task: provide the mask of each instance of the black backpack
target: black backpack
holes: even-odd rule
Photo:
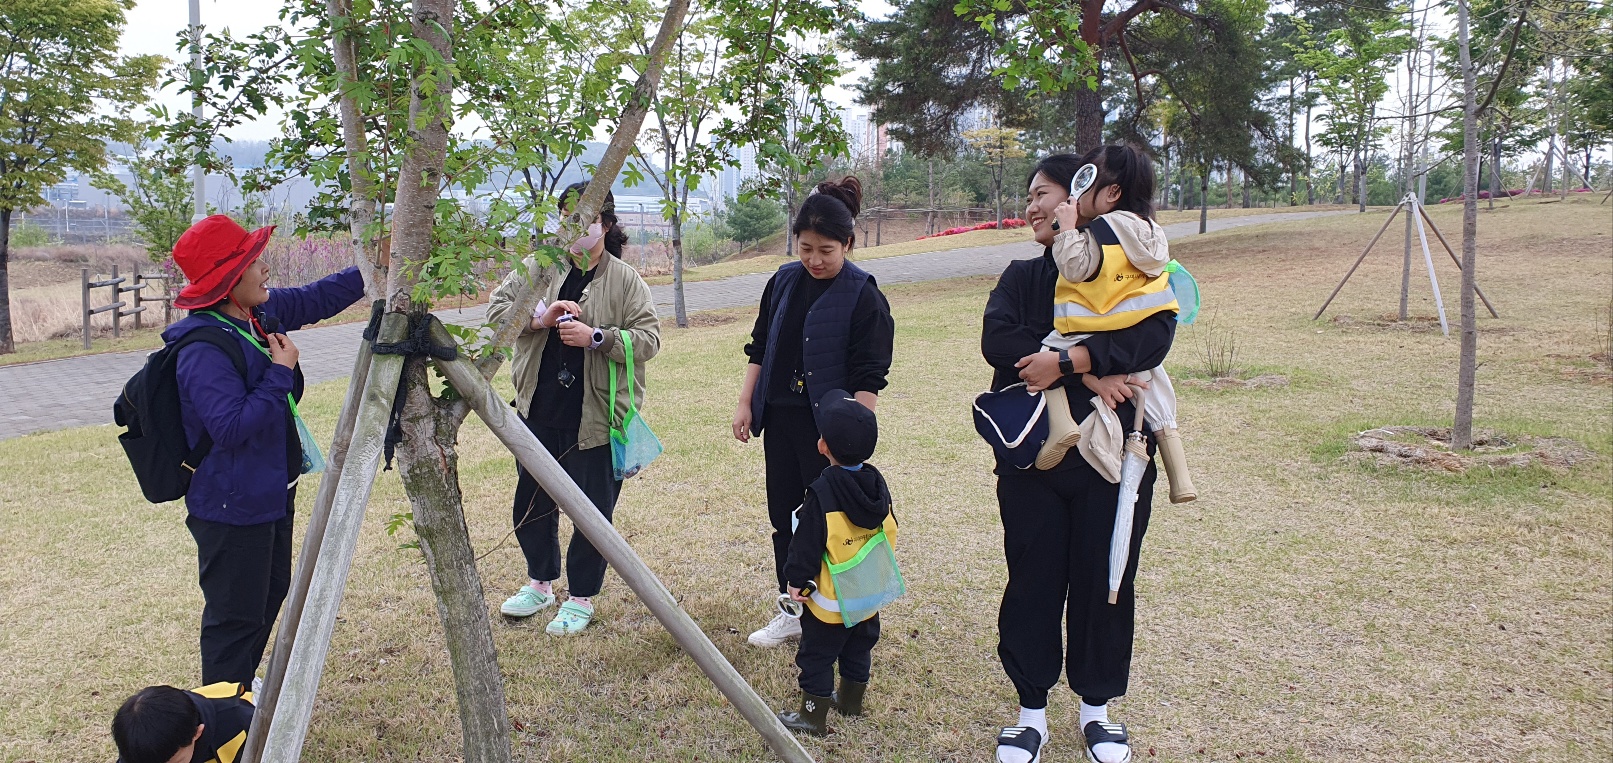
[[[243,379],[247,377],[246,359],[238,341],[225,330],[199,326],[177,340],[150,354],[143,369],[130,378],[114,406],[115,423],[128,429],[117,437],[129,460],[145,498],[152,503],[162,503],[179,499],[187,493],[192,476],[213,445],[210,435],[204,430],[195,448],[189,448],[181,417],[176,367],[181,348],[202,341],[224,350]]]

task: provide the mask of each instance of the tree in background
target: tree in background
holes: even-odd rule
[[[1368,156],[1390,127],[1375,120],[1376,107],[1389,89],[1388,74],[1412,44],[1410,21],[1397,12],[1378,14],[1362,11],[1352,16],[1352,22],[1324,32],[1313,29],[1304,18],[1297,21],[1301,42],[1296,46],[1295,59],[1315,74],[1315,88],[1329,109],[1320,118],[1325,127],[1320,143],[1338,152],[1342,163],[1346,154],[1352,158],[1354,183],[1360,211],[1364,211],[1367,203],[1366,178]]]
[[[989,127],[964,132],[962,136],[966,143],[982,160],[982,164],[990,173],[994,203],[994,221],[1000,223],[1003,218],[1003,186],[1006,173],[1011,162],[1028,156],[1021,143],[1022,130],[1002,127]]]
[[[145,140],[137,140],[124,164],[132,180],[126,184],[104,168],[94,173],[94,185],[114,195],[129,208],[135,230],[153,262],[162,262],[169,257],[178,239],[191,225],[193,212],[193,186],[188,167],[190,157],[174,150],[170,144],[153,144]]]
[[[752,194],[729,200],[719,218],[728,234],[741,245],[741,252],[749,243],[758,242],[784,228],[785,218],[784,211],[776,200]]]
[[[156,81],[161,59],[153,56],[118,57],[118,41],[131,3],[119,0],[10,0],[0,5],[0,46],[7,52],[0,60],[0,208],[0,354],[14,352],[8,273],[10,226],[13,212],[45,204],[44,190],[64,180],[69,171],[96,172],[104,166],[106,141],[131,139],[135,130],[129,111],[146,101]]]

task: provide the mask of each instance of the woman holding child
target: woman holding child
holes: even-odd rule
[[[496,323],[509,310],[527,278],[534,279],[543,297],[516,341],[512,372],[516,395],[515,403],[523,420],[608,521],[611,517],[622,486],[615,473],[609,439],[612,365],[626,365],[628,351],[634,354],[633,372],[614,396],[616,420],[625,420],[630,398],[627,388],[631,384],[634,399],[642,400],[645,392],[644,363],[657,355],[660,345],[658,320],[649,288],[633,267],[619,259],[628,238],[618,225],[613,195],[607,193],[599,216],[566,258],[542,269],[532,262],[510,274],[491,296],[487,317]],[[554,582],[560,577],[559,517],[556,503],[524,468],[519,467],[513,507],[514,531],[526,561],[529,581],[501,605],[503,615],[525,618],[557,604]],[[602,588],[607,562],[587,539],[574,529],[565,566],[569,597],[545,629],[552,635],[576,634],[589,626],[596,608],[592,599]],[[570,185],[562,195],[562,212],[574,206],[588,183]]]
[[[734,437],[743,443],[763,433],[768,512],[771,525],[777,590],[786,592],[785,568],[792,536],[792,514],[801,504],[807,488],[830,464],[817,448],[820,434],[812,409],[829,389],[844,389],[873,411],[891,365],[894,327],[887,301],[872,276],[847,259],[855,245],[854,227],[862,196],[859,180],[849,176],[838,182],[822,182],[803,204],[792,226],[799,261],[782,265],[764,288],[751,342],[744,349],[749,360],[732,426]],[[801,635],[800,621],[779,613],[763,628],[749,635],[749,643],[772,648]]]
[[[1108,559],[1119,488],[1073,447],[1053,469],[1019,469],[1000,460],[995,471],[1009,577],[999,613],[999,656],[1020,700],[1020,718],[997,738],[998,763],[1038,762],[1048,737],[1046,714],[1049,693],[1064,667],[1070,687],[1080,698],[1080,726],[1090,759],[1101,763],[1124,763],[1132,758],[1124,726],[1108,722],[1107,702],[1126,693],[1134,632],[1134,584],[1141,542],[1148,525],[1156,470],[1150,458],[1136,502],[1130,557],[1115,604],[1109,604]],[[1157,367],[1170,349],[1175,327],[1174,302],[1164,307],[1127,292],[1104,295],[1117,306],[1062,352],[1043,347],[1055,327],[1055,316],[1094,315],[1063,303],[1089,291],[1135,289],[1151,281],[1127,261],[1144,253],[1123,251],[1124,247],[1164,250],[1163,232],[1152,221],[1153,170],[1150,159],[1128,146],[1107,146],[1081,157],[1061,153],[1041,160],[1030,177],[1026,215],[1043,256],[1010,264],[989,297],[983,320],[982,353],[993,369],[993,391],[1024,381],[1032,391],[1063,387],[1076,422],[1090,413],[1089,399],[1113,409],[1120,422],[1132,422],[1135,412],[1127,376]],[[1069,252],[1080,237],[1099,238],[1098,259],[1072,283],[1066,257],[1055,261],[1055,251]],[[1084,164],[1097,166],[1097,181],[1077,199],[1070,198],[1071,181]],[[1125,303],[1151,306],[1123,315]]]

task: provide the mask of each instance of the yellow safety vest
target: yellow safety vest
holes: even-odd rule
[[[1132,265],[1107,221],[1100,216],[1089,225],[1089,233],[1101,247],[1102,258],[1098,272],[1093,278],[1080,283],[1072,282],[1060,275],[1055,290],[1054,327],[1060,334],[1068,335],[1117,330],[1134,326],[1149,316],[1164,311],[1179,311],[1179,305],[1165,275],[1150,277]]]
[[[826,623],[843,624],[832,578],[829,568],[830,563],[841,564],[853,558],[880,530],[863,528],[851,523],[844,511],[825,513],[826,533],[826,557],[815,580],[818,589],[809,596],[807,605],[819,620]],[[889,512],[882,525],[887,541],[893,549],[896,543],[898,528],[894,512]]]
[[[255,695],[249,690],[243,691],[243,685],[232,682],[219,682],[190,690],[194,693],[208,699],[228,699],[236,696],[255,705]],[[232,763],[238,756],[241,748],[246,741],[247,731],[242,730],[218,748],[217,755],[205,763]]]

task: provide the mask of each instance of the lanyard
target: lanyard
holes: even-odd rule
[[[272,357],[272,353],[250,333],[239,328],[236,324],[214,311],[205,311],[206,314],[213,316],[246,339],[255,347],[264,353],[266,357]],[[295,399],[288,392],[287,399],[294,417],[300,420],[300,413]]]

